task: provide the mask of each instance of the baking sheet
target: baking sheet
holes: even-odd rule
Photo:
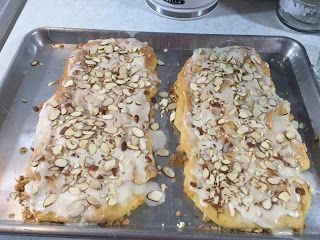
[[[183,192],[182,183],[183,179],[181,166],[173,166],[177,176],[174,182],[162,174],[157,177],[156,181],[168,185],[166,192],[166,202],[156,207],[141,206],[129,216],[130,224],[126,226],[90,226],[47,224],[26,224],[21,221],[20,206],[16,201],[8,200],[15,183],[15,178],[24,173],[26,163],[31,151],[23,155],[19,153],[19,148],[24,147],[30,148],[38,119],[38,113],[32,112],[32,107],[47,99],[54,91],[54,87],[48,87],[49,82],[57,80],[62,73],[65,64],[65,60],[78,43],[86,42],[91,39],[115,37],[134,37],[141,41],[147,41],[155,50],[158,58],[164,61],[166,65],[158,67],[159,78],[162,80],[159,91],[168,90],[176,79],[177,74],[188,57],[192,56],[192,49],[200,47],[219,47],[231,45],[241,45],[254,47],[270,65],[271,74],[275,83],[278,95],[290,101],[292,105],[292,111],[295,117],[299,122],[303,122],[306,128],[300,131],[307,146],[309,156],[311,160],[311,168],[307,175],[311,182],[314,189],[312,206],[306,219],[306,228],[303,234],[297,237],[305,239],[320,239],[319,196],[320,162],[319,156],[320,150],[318,142],[314,141],[316,133],[320,133],[320,98],[319,89],[306,52],[302,45],[292,39],[283,37],[211,35],[163,33],[126,32],[99,30],[40,28],[33,31],[26,35],[7,73],[0,82],[0,232],[35,234],[95,236],[133,238],[186,239],[194,238],[201,239],[265,239],[276,238],[280,236],[243,233],[233,231],[213,229],[209,230],[199,230],[198,226],[212,226],[212,224],[204,224],[201,219],[203,215],[193,205]],[[171,153],[175,152],[178,136],[176,131],[170,123],[167,114],[161,119],[158,111],[155,118],[168,138],[166,147]],[[156,157],[157,164],[170,165],[169,159]],[[186,226],[183,230],[176,227],[180,221],[185,222]],[[32,60],[38,60],[41,64],[31,67]],[[176,216],[176,210],[183,212],[181,217]],[[51,46],[54,44],[63,44],[63,48]],[[14,218],[8,216],[15,212]],[[169,52],[162,52],[166,47]]]

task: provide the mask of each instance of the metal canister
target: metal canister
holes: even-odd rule
[[[160,14],[169,17],[179,19],[184,19],[197,18],[209,13],[217,6],[218,0],[146,0],[147,4],[155,11]]]

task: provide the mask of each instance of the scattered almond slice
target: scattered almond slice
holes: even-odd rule
[[[169,167],[166,166],[162,168],[162,172],[168,177],[171,178],[175,178],[175,172]]]
[[[169,156],[170,153],[167,149],[163,148],[159,148],[156,150],[156,154],[161,157],[164,157]]]
[[[163,193],[160,191],[157,190],[153,191],[147,194],[147,198],[152,201],[157,202],[158,202],[162,199]]]
[[[33,66],[35,66],[39,64],[39,61],[37,60],[33,60],[31,64]]]
[[[162,60],[158,59],[157,62],[157,64],[161,66],[165,65],[165,64]]]
[[[51,194],[48,196],[47,197],[43,203],[43,206],[46,207],[50,206],[51,205],[56,202],[56,201],[58,197],[56,194]]]

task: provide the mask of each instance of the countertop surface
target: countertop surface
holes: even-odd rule
[[[229,34],[256,35],[269,35],[286,36],[294,39],[302,43],[305,47],[308,53],[311,63],[315,63],[320,51],[320,34],[307,34],[294,31],[286,27],[278,20],[275,10],[277,1],[271,0],[225,0],[221,1],[213,12],[202,18],[190,21],[184,21],[174,20],[160,16],[153,12],[147,5],[144,0],[49,0],[42,1],[36,0],[28,0],[0,53],[0,83],[19,45],[26,33],[36,28],[49,26],[54,27],[100,29],[119,30],[194,33]],[[22,239],[15,236],[10,237],[2,235],[0,239]]]

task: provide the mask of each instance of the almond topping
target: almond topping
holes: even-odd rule
[[[80,216],[84,211],[85,209],[84,205],[79,201],[75,203],[74,203],[69,210],[70,217],[74,217],[72,218]]]
[[[116,198],[110,198],[108,202],[109,205],[112,206],[116,205],[118,201],[117,200]]]
[[[89,144],[88,148],[89,152],[90,155],[94,155],[96,153],[97,149],[96,145],[93,143],[89,143]]]
[[[227,178],[231,180],[232,181],[236,180],[238,176],[238,173],[236,172],[231,172],[227,174]]]
[[[156,151],[156,154],[159,156],[164,157],[169,156],[170,152],[166,149],[162,148],[158,148]]]
[[[132,130],[132,132],[135,136],[140,138],[144,136],[144,134],[143,130],[139,129],[141,128],[134,127],[130,130]]]
[[[116,160],[113,159],[108,161],[104,164],[104,170],[107,171],[108,171],[115,167],[116,164]]]
[[[237,129],[237,133],[241,135],[242,135],[248,132],[249,130],[249,128],[247,126],[243,125],[239,126],[239,128]]]
[[[68,165],[68,161],[67,160],[62,158],[59,158],[55,160],[54,163],[55,166],[62,168],[66,167]]]
[[[150,201],[158,202],[160,201],[163,195],[164,194],[160,191],[154,190],[156,191],[153,191],[147,194],[148,199],[152,200]]]
[[[65,145],[66,143],[66,146],[69,150],[73,150],[77,148],[78,147],[78,143],[75,141],[70,140],[66,140]]]
[[[272,205],[270,198],[268,198],[262,202],[262,204],[263,208],[267,210],[271,209]]]
[[[99,207],[101,205],[97,199],[92,196],[88,195],[90,196],[86,196],[88,197],[86,198],[89,204]]]
[[[269,183],[275,185],[280,183],[281,179],[280,177],[268,177],[267,180]]]
[[[44,207],[47,207],[51,205],[56,202],[56,201],[58,197],[56,194],[49,194],[51,195],[47,196],[43,204]]]
[[[205,179],[207,179],[210,175],[209,170],[206,168],[204,168],[202,173],[202,177]]]
[[[50,118],[48,119],[52,121],[58,118],[60,114],[60,110],[59,109],[55,109],[49,114],[48,118]]]
[[[159,129],[159,124],[157,123],[152,123],[150,127],[153,131],[154,129],[154,131]]]
[[[175,172],[169,167],[166,166],[162,168],[162,172],[168,177],[171,178],[175,178]]]
[[[53,147],[52,150],[53,154],[55,155],[59,155],[61,152],[63,148],[63,145],[57,145]]]
[[[295,139],[296,138],[296,134],[295,133],[291,131],[287,131],[286,133],[286,137],[290,140]]]
[[[290,196],[288,192],[282,191],[284,192],[281,192],[278,196],[278,198],[284,201],[284,202],[288,202],[290,198]]]

